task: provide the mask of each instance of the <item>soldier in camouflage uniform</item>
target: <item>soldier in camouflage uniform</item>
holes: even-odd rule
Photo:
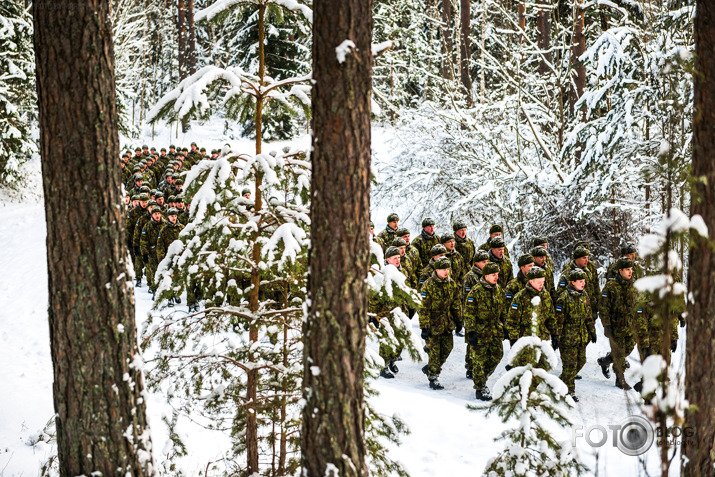
[[[378,238],[382,241],[383,245],[383,252],[390,246],[394,244],[392,243],[396,236],[396,232],[398,228],[399,221],[399,217],[397,213],[392,213],[388,215],[386,228],[378,234]]]
[[[127,231],[127,245],[129,249],[133,265],[136,273],[137,255],[133,243],[134,229],[140,217],[146,215],[149,197],[147,193],[142,193],[137,196],[138,200],[137,205],[128,212],[125,223]],[[137,273],[136,286],[141,286],[141,275]]]
[[[462,285],[462,305],[464,306],[467,298],[473,287],[477,285],[482,277],[482,271],[484,267],[489,261],[489,256],[487,251],[481,250],[476,250],[473,260],[474,262],[471,269],[464,279]],[[467,379],[472,379],[473,365],[472,367],[471,352],[468,345],[467,347],[465,357],[465,366]],[[466,336],[464,341],[467,342]]]
[[[489,233],[490,237],[487,241],[479,246],[479,249],[489,251],[492,247],[490,242],[496,238],[502,238],[503,230],[501,226],[495,223],[490,229]],[[504,255],[509,259],[509,251],[504,244]],[[502,284],[502,289],[504,286]]]
[[[549,258],[547,250],[541,246],[536,246],[529,252],[534,258],[534,264],[545,270],[546,275],[545,286],[551,297],[553,303],[555,303],[557,299],[557,293],[554,280],[554,271],[553,266],[549,266],[548,261]]]
[[[453,234],[447,233],[442,236],[440,240],[446,251],[446,257],[450,259],[452,265],[450,274],[453,280],[461,285],[463,279],[467,272],[467,267],[465,258],[455,249],[456,242]]]
[[[593,275],[589,269],[589,250],[582,246],[578,246],[574,250],[571,261],[567,263],[563,270],[558,282],[557,293],[558,297],[566,290],[568,281],[568,276],[571,271],[576,269],[580,269],[586,272],[586,292],[591,299],[592,316],[594,323],[598,317],[598,297],[600,297],[600,288],[597,275]]]
[[[499,282],[500,287],[505,288],[508,283],[510,282],[513,277],[513,270],[511,262],[505,252],[506,250],[504,240],[500,237],[496,237],[490,241],[490,248],[489,253],[490,261],[495,263],[500,267]]]
[[[410,232],[407,228],[401,227],[395,232],[396,236],[403,239],[406,243],[406,255],[410,260],[413,267],[415,271],[415,275],[417,276],[422,267],[421,263],[421,259],[418,250],[410,242]]]
[[[645,270],[642,266],[636,259],[636,247],[632,244],[626,244],[620,248],[620,256],[631,259],[634,263],[633,270],[633,280],[635,281],[645,276]],[[617,261],[608,267],[606,274],[606,281],[615,279],[618,274]]]
[[[516,277],[511,280],[507,285],[504,291],[506,296],[507,304],[510,305],[516,294],[524,288],[528,282],[527,278],[526,278],[529,271],[534,265],[534,257],[528,253],[519,257],[518,261],[519,271]]]
[[[506,321],[506,328],[508,333],[511,346],[520,338],[526,336],[536,336],[543,340],[547,340],[551,335],[554,348],[558,349],[558,336],[554,311],[550,296],[544,286],[546,273],[542,268],[533,266],[526,277],[529,281],[524,289],[517,293],[510,306]],[[536,331],[532,330],[532,315],[536,311]],[[538,305],[534,305],[533,300],[537,295],[540,299]]]
[[[504,333],[503,324],[506,316],[507,306],[504,292],[498,284],[499,266],[492,262],[484,264],[481,279],[471,290],[466,300],[464,311],[465,328],[467,332],[468,349],[471,355],[472,373],[476,398],[485,401],[491,400],[491,394],[486,384],[489,376],[493,373],[503,356],[502,340]]]
[[[424,268],[428,263],[431,257],[430,252],[433,246],[439,244],[439,236],[434,233],[435,227],[434,228],[435,222],[432,218],[425,218],[422,222],[422,227],[423,229],[420,235],[415,238],[412,242],[412,246],[416,248],[420,257],[420,268]]]
[[[167,223],[161,229],[158,236],[156,249],[157,263],[160,263],[165,257],[169,247],[178,237],[181,231],[184,227],[178,220],[178,210],[171,206],[166,213]],[[173,296],[168,301],[168,306],[173,307],[175,303],[181,303],[181,299],[177,296]]]
[[[465,268],[466,269],[472,261],[476,250],[476,245],[471,239],[467,237],[467,226],[465,222],[460,220],[458,220],[453,223],[453,229],[456,243],[455,246],[456,250],[461,254],[465,262]],[[468,271],[469,270],[465,270],[465,274],[465,276]]]
[[[381,326],[379,322],[383,318],[389,318],[392,311],[398,306],[391,297],[386,294],[382,294],[378,297],[371,297],[368,304],[369,313],[376,315],[370,318],[370,322],[377,328]],[[380,357],[384,360],[385,366],[381,371],[380,376],[387,379],[394,378],[396,374],[399,370],[395,363],[403,350],[400,348],[395,349],[384,343],[380,343],[379,352]],[[394,265],[399,271],[404,272],[401,268],[400,253],[397,247],[389,246],[385,252],[385,265]]]
[[[421,269],[419,279],[418,287],[419,285],[418,292],[425,282],[432,276],[435,269],[435,262],[439,259],[445,256],[446,252],[446,248],[440,244],[435,244],[430,251],[430,260],[426,266]]]
[[[406,242],[400,237],[396,237],[393,242],[393,246],[397,248],[400,254],[400,270],[407,278],[407,284],[412,288],[416,289],[419,282],[416,273],[414,266],[406,253]]]
[[[650,348],[647,323],[642,314],[637,313],[637,306],[638,294],[633,284],[632,276],[633,270],[633,261],[628,258],[621,258],[617,263],[619,274],[615,279],[608,282],[604,288],[599,303],[600,315],[604,329],[604,333],[610,342],[611,352],[604,357],[598,359],[598,363],[602,368],[603,374],[608,378],[608,366],[613,363],[616,376],[616,386],[625,390],[631,389],[624,377],[624,371],[626,367],[626,357],[632,352],[635,345],[634,335],[638,338],[638,342],[642,345],[646,355],[650,355]]]
[[[532,247],[534,248],[538,247],[542,247],[546,253],[546,258],[545,262],[547,266],[551,269],[551,274],[553,278],[553,273],[554,267],[553,260],[551,256],[548,252],[548,242],[546,238],[540,236],[534,238],[532,242]],[[538,264],[536,265],[546,269],[546,267]]]
[[[430,388],[438,390],[443,388],[438,379],[441,372],[442,366],[447,359],[453,347],[453,323],[461,319],[460,288],[449,276],[451,263],[445,256],[435,262],[435,270],[433,274],[424,284],[421,291],[422,300],[419,315],[419,321],[422,339],[429,341],[427,372]]]
[[[597,337],[591,311],[590,298],[584,289],[586,285],[586,271],[579,269],[573,269],[569,274],[568,279],[569,283],[564,293],[559,296],[556,306],[557,329],[559,336],[559,343],[563,367],[560,379],[567,385],[569,393],[575,401],[579,401],[575,394],[575,381],[577,374],[582,368],[586,361],[586,348],[589,341],[596,343]]]
[[[598,285],[598,266],[590,258],[590,247],[587,241],[580,240],[575,242],[573,249],[574,250],[579,247],[582,247],[587,250],[589,257],[586,267],[585,268],[590,272],[591,276],[595,278],[595,281]],[[600,296],[600,283],[597,290],[596,289],[597,294],[593,296]],[[565,272],[570,263],[568,263],[563,267],[562,273]],[[588,280],[587,282],[587,292],[588,290]]]
[[[150,209],[151,216],[150,220],[146,221],[143,227],[140,238],[140,251],[142,255],[142,259],[146,266],[147,283],[150,291],[154,294],[156,290],[156,285],[154,281],[154,275],[158,264],[157,247],[157,242],[160,234],[160,230],[164,227],[167,221],[163,218],[161,208],[156,205]]]
[[[183,197],[179,196],[176,196],[175,201],[175,205],[179,212],[178,221],[185,226],[187,225],[190,219],[190,215],[189,211],[184,202]]]

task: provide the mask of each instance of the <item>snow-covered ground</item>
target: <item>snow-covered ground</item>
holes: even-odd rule
[[[52,453],[53,446],[44,442],[43,428],[53,415],[52,380],[47,313],[48,302],[45,245],[45,219],[42,203],[0,203],[0,356],[0,476],[38,475],[40,467]],[[398,414],[409,426],[411,433],[403,438],[401,446],[391,448],[392,456],[404,464],[412,476],[461,476],[481,474],[489,458],[495,456],[504,444],[494,442],[494,437],[513,423],[504,424],[494,415],[487,418],[482,411],[469,411],[467,404],[476,404],[471,381],[464,377],[465,342],[455,337],[455,346],[440,379],[446,390],[431,391],[421,370],[424,363],[398,362],[400,369],[396,379],[377,381],[376,386],[380,393],[375,402],[377,409],[386,414]],[[607,351],[608,345],[599,322],[597,326],[599,336],[598,343],[587,348],[588,361],[575,388],[580,400],[572,414],[577,426],[608,426],[620,423],[629,414],[638,412],[636,391],[625,393],[603,378],[595,360]],[[582,437],[576,440],[580,455],[593,475],[659,475],[659,458],[655,445],[641,458],[626,456],[613,446],[610,434],[607,443],[598,449],[591,448]],[[180,462],[187,475],[197,475],[229,445],[227,438],[193,424],[185,424],[180,430],[187,439],[190,454]],[[168,129],[161,129],[153,142],[148,134],[144,141],[161,147],[171,141],[182,144],[195,140],[210,149],[231,141],[217,129],[196,128],[186,137],[170,139]],[[163,396],[155,395],[147,402],[157,460],[167,441],[168,432],[161,418],[168,413]],[[136,323],[143,323],[151,304],[150,296],[145,287],[136,290]],[[389,157],[389,149],[385,144],[392,131],[375,130],[374,147],[377,161]],[[684,338],[682,331],[675,364],[681,369]],[[503,361],[487,384],[491,387],[504,372]],[[559,439],[569,441],[572,437],[572,429],[560,429]],[[635,351],[630,358],[632,372],[638,368],[638,357]],[[385,216],[384,211],[375,209],[372,214],[377,219]],[[417,318],[413,318],[413,332],[419,333]],[[670,475],[679,475],[676,459]],[[384,226],[384,220],[375,220],[377,230]],[[397,204],[395,208],[405,208],[405,204]]]

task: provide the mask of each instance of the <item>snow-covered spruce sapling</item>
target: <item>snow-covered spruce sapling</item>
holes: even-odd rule
[[[542,341],[536,336],[524,336],[516,342],[507,356],[507,362],[513,367],[496,382],[493,389],[493,401],[483,407],[467,406],[472,410],[486,410],[488,415],[495,411],[504,423],[511,421],[519,422],[517,427],[505,431],[494,440],[506,441],[505,448],[495,457],[488,461],[483,475],[490,477],[503,476],[530,476],[534,475],[565,476],[582,475],[587,470],[569,440],[559,441],[547,426],[547,422],[556,424],[561,428],[569,428],[574,424],[568,412],[576,405],[568,393],[567,386],[556,376],[549,373],[559,362],[549,341]],[[538,307],[539,297],[534,297],[534,305]],[[532,321],[536,322],[536,312]]]

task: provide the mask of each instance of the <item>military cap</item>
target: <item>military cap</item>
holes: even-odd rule
[[[143,201],[148,201],[149,199],[149,195],[146,193],[140,193],[138,199],[138,200]]]
[[[621,256],[635,253],[637,252],[636,248],[633,244],[629,243],[622,246],[620,252],[621,252]]]
[[[160,152],[165,152],[167,151],[166,148],[162,147],[160,150]]]
[[[407,245],[407,243],[404,239],[400,237],[396,237],[392,242],[393,246],[398,247]]]
[[[544,247],[540,246],[535,246],[530,252],[530,254],[534,257],[544,257],[548,256],[548,252],[547,251]]]
[[[163,198],[164,196],[163,192],[159,191],[158,191],[154,194],[157,199],[159,198]]]
[[[569,274],[568,275],[568,280],[570,281],[585,280],[587,277],[586,272],[581,269],[578,268],[571,270]]]
[[[168,168],[165,172],[165,177],[169,177],[173,176],[173,170],[169,169]]]
[[[190,146],[197,146],[196,142],[191,142]]]
[[[446,233],[441,236],[441,243],[443,244],[451,240],[455,240],[455,238],[454,234],[450,233]]]
[[[151,152],[156,151],[156,149],[153,145],[150,149]]]
[[[403,237],[406,235],[410,235],[410,230],[404,227],[401,227],[396,230],[395,235],[398,237]]]
[[[538,266],[533,266],[527,275],[527,279],[530,280],[541,278],[545,278],[546,276],[546,271],[542,268]]]
[[[146,193],[149,195],[151,192],[149,187],[145,185],[142,185],[139,190],[140,193]]]
[[[447,251],[445,247],[441,244],[437,244],[432,247],[430,251],[430,255],[433,257],[440,254],[445,254]]]
[[[130,200],[133,201],[141,200],[139,198],[139,194],[135,194],[133,195],[132,195]]]
[[[518,266],[520,267],[525,266],[531,263],[534,263],[534,258],[532,255],[528,254],[523,254],[525,255],[520,256],[518,260]]]
[[[431,218],[424,218],[422,222],[422,227],[432,226],[435,225],[435,221]]]
[[[184,201],[183,202],[183,197],[179,196],[176,196],[174,202],[177,203],[183,203]]]
[[[147,163],[147,160],[145,159],[141,159],[139,162],[139,164],[144,165],[148,164]]]
[[[148,202],[148,207],[156,206],[157,204],[157,202],[153,199],[149,199]]]
[[[629,268],[631,268],[634,266],[634,262],[630,258],[624,257],[622,257],[617,261],[616,266],[618,270]]]
[[[182,152],[188,152],[188,148],[184,147],[182,148]]]
[[[154,195],[155,196],[158,191],[157,189],[151,189],[150,191],[150,195]],[[144,187],[143,185],[142,187]]]
[[[173,174],[172,172],[172,178],[175,179],[175,180],[180,178],[180,175],[178,173],[174,172]]]
[[[133,167],[133,171],[134,173],[142,171],[141,170],[141,166],[137,164]]]
[[[176,146],[172,144],[168,147],[171,149],[176,149]]]
[[[141,152],[141,148],[140,147],[136,147],[135,150],[135,152]]]
[[[399,217],[398,214],[394,213],[390,213],[387,217],[387,222],[399,221]]]
[[[487,251],[486,250],[478,249],[474,255],[473,262],[476,263],[483,261],[488,261],[489,259],[489,255]]]
[[[218,151],[216,149],[212,149],[214,150],[211,150],[211,154],[218,154]]]
[[[173,195],[171,195],[167,197],[167,202],[171,203],[176,201],[176,197]]]
[[[461,220],[458,220],[454,222],[452,227],[454,232],[455,232],[462,229],[467,228],[467,223]]]
[[[142,149],[148,149],[148,145],[144,144],[143,146],[142,144]]]
[[[184,182],[183,179],[179,179],[175,181],[175,182],[177,186],[179,185],[183,185]]]
[[[143,175],[140,173],[135,173],[133,177],[134,181],[143,180]]]
[[[369,221],[369,227],[374,228],[374,223],[373,221]]]
[[[484,276],[499,273],[500,271],[499,265],[494,262],[488,262],[482,269],[482,275]]]
[[[401,255],[400,254],[399,249],[395,246],[391,246],[386,249],[385,254],[385,259],[395,256]]]
[[[490,248],[494,249],[497,248],[505,247],[505,243],[503,239],[500,237],[496,237],[490,241]]]
[[[572,258],[575,259],[581,258],[590,255],[589,250],[582,246],[577,246],[574,250]]]
[[[158,212],[161,212],[161,207],[160,207],[157,205],[156,205],[152,207],[148,210],[153,214],[154,214]]]
[[[544,237],[535,237],[533,240],[533,245],[531,246],[535,247],[539,246],[545,243],[547,243],[547,239]]]
[[[451,267],[451,261],[446,257],[442,257],[437,260],[436,260],[434,264],[434,268],[437,270],[442,269],[450,269]]]
[[[205,147],[201,147],[200,150],[200,152],[206,152],[206,148]]]
[[[178,215],[178,209],[172,207],[168,209],[166,213],[167,216],[176,215]]]
[[[503,230],[501,226],[496,224],[494,225],[492,225],[489,231],[490,234],[499,232],[503,232]]]
[[[575,247],[579,247],[579,246],[583,247],[588,250],[590,250],[589,243],[586,241],[582,240],[575,242]]]
[[[243,188],[241,192],[241,195],[244,195],[248,193],[249,195],[251,192],[252,191],[248,188]]]

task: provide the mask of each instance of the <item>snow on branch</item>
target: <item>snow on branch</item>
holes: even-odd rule
[[[308,22],[312,24],[313,20],[313,12],[309,7],[300,3],[295,0],[274,0],[270,1],[260,0],[219,0],[210,6],[199,11],[195,15],[195,21],[212,21],[215,17],[232,8],[241,5],[255,5],[255,6],[272,4],[280,6],[291,11],[299,11],[305,17]]]
[[[348,54],[352,50],[356,49],[356,45],[352,40],[346,39],[339,45],[335,48],[337,61],[341,64],[344,63]]]

